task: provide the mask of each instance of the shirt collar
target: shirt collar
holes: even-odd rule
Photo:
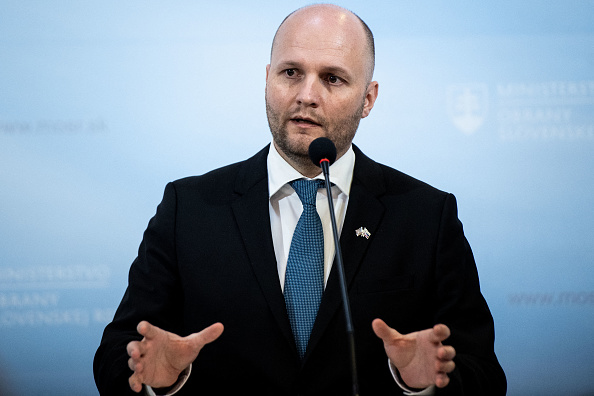
[[[299,179],[304,177],[288,163],[281,156],[273,143],[271,143],[267,159],[269,194],[270,199],[284,186],[292,180]],[[345,154],[330,166],[330,181],[341,190],[342,193],[349,195],[353,174],[355,159],[355,155],[351,145]],[[313,179],[324,179],[323,174],[321,173]]]

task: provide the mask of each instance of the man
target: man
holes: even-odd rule
[[[374,58],[373,36],[365,24],[353,13],[333,5],[316,5],[299,9],[284,20],[273,41],[270,64],[266,68],[266,108],[274,143],[246,161],[168,185],[155,217],[151,220],[130,273],[129,286],[112,323],[107,326],[94,363],[96,381],[101,394],[124,394],[159,388],[156,393],[201,394],[321,395],[350,394],[351,376],[341,302],[323,190],[318,190],[316,208],[324,228],[323,273],[324,292],[304,345],[299,342],[287,295],[293,263],[291,241],[305,204],[292,179],[320,178],[320,170],[308,157],[308,146],[316,137],[329,137],[337,147],[337,161],[331,166],[332,192],[338,218],[356,338],[360,393],[364,395],[433,394],[468,395],[505,394],[505,376],[493,352],[494,332],[490,312],[480,292],[474,259],[457,218],[455,198],[399,172],[373,162],[351,144],[361,118],[368,117],[378,95],[378,82],[372,81]]]

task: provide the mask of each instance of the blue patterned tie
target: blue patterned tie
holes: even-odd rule
[[[284,292],[285,300],[290,322],[300,357],[303,358],[312,329],[315,321],[322,296],[324,277],[324,242],[322,225],[316,209],[316,201],[317,189],[324,187],[324,181],[299,179],[289,182],[298,195],[303,205],[303,211],[296,226],[290,246],[285,277]]]

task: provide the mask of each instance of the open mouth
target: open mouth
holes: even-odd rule
[[[298,124],[303,125],[321,126],[321,125],[313,121],[313,120],[301,118],[293,118],[290,120]]]

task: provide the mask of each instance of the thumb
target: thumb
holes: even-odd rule
[[[378,318],[372,322],[372,327],[376,336],[385,341],[392,338],[396,338],[402,335],[397,331],[388,326],[384,321]]]
[[[188,336],[193,342],[196,347],[200,349],[205,345],[214,341],[219,338],[222,333],[223,333],[224,327],[222,323],[215,323],[197,333],[194,333]]]

